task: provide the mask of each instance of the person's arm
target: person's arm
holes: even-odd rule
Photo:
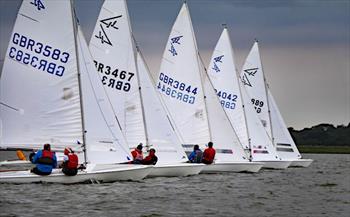
[[[191,153],[189,157],[189,160],[192,161],[193,161],[193,160],[195,156],[195,152],[194,151],[192,152]]]
[[[56,155],[54,152],[53,159],[53,168],[56,168],[57,166],[57,160]]]
[[[34,163],[37,163],[38,159],[42,156],[42,152],[40,149],[34,156],[32,162],[32,163],[36,164]]]

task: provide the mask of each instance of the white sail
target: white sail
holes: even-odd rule
[[[81,82],[81,91],[83,106],[83,114],[85,130],[87,155],[87,162],[97,164],[106,163],[116,163],[125,162],[131,159],[128,146],[119,126],[113,110],[103,85],[101,83],[101,75],[97,72],[86,41],[80,28],[79,29],[77,39],[78,48],[79,66]]]
[[[249,135],[251,152],[251,157],[253,161],[272,161],[281,160],[271,139],[268,135],[261,122],[261,121],[257,115],[256,111],[250,103],[251,99],[246,90],[241,83],[241,94],[244,106],[244,109],[246,117],[248,131]]]
[[[237,162],[248,161],[248,157],[247,157],[241,144],[234,130],[228,117],[220,103],[218,98],[208,76],[204,73],[204,85],[203,83],[206,99],[206,103],[208,114],[208,118],[213,142],[216,150],[216,163],[223,162]]]
[[[43,143],[51,143],[53,149],[60,149],[68,145],[77,150],[81,149],[77,142],[82,142],[82,127],[76,58],[75,44],[72,18],[71,5],[70,1],[36,1],[24,0],[19,10],[7,51],[0,80],[0,109],[2,129],[1,147],[17,147],[42,148]]]
[[[139,76],[143,106],[144,112],[147,129],[149,148],[155,148],[158,159],[159,164],[165,163],[169,163],[184,162],[188,160],[186,155],[182,147],[179,139],[176,134],[175,130],[171,124],[168,116],[161,102],[159,97],[160,97],[156,91],[155,86],[151,79],[151,76],[145,62],[142,57],[138,51],[137,56],[138,72]]]
[[[213,85],[220,100],[220,103],[225,110],[227,115],[239,138],[244,148],[245,149],[249,149],[249,144],[247,128],[242,103],[238,78],[234,61],[234,55],[230,39],[227,28],[224,28],[222,33],[215,48],[211,58],[208,70],[208,74]]]
[[[221,104],[227,114],[245,149],[250,149],[250,154],[253,161],[279,160],[272,142],[262,124],[253,107],[250,102],[250,98],[243,87],[242,87],[237,74],[234,62],[234,57],[232,47],[227,29],[225,28],[222,33],[214,51],[211,60],[208,73],[213,84],[217,91],[217,94],[220,98]]]
[[[268,101],[266,93],[266,88],[265,79],[258,47],[258,42],[255,42],[250,52],[247,57],[241,72],[240,75],[242,81],[247,92],[250,97],[250,102],[254,107],[268,135],[272,138],[272,134],[271,123],[269,115]]]
[[[126,3],[124,0],[118,1],[106,0],[102,7],[94,30],[90,42],[89,47],[93,56],[97,70],[100,73],[102,82],[107,92],[113,106],[113,108],[128,142],[131,146],[135,146],[140,142],[145,142],[145,129],[142,116],[142,111],[136,73],[135,49],[133,44]]]
[[[298,150],[291,136],[281,115],[278,108],[276,103],[269,89],[268,90],[268,100],[271,113],[272,130],[278,154],[283,158],[281,159],[300,159],[301,155]]]
[[[171,115],[182,141],[187,144],[206,144],[210,139],[207,116],[204,100],[204,95],[201,83],[200,71],[198,59],[196,42],[193,33],[192,25],[187,6],[184,3],[173,26],[164,51],[157,82],[157,88],[160,93],[168,111]]]

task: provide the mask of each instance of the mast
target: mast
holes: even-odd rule
[[[76,19],[74,7],[73,0],[70,0],[71,5],[72,19],[73,24],[74,40],[75,48],[76,52],[77,66],[78,84],[79,90],[80,104],[81,114],[82,132],[83,144],[82,144],[84,155],[84,164],[87,164],[86,141],[86,138],[85,133],[86,133],[85,129],[83,103],[82,93],[80,72],[79,59],[79,52],[77,42],[77,32],[78,28],[77,23],[77,19]]]

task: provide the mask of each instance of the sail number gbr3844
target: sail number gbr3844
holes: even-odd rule
[[[179,81],[174,79],[163,73],[160,73],[157,87],[160,92],[164,94],[182,102],[190,104],[194,104],[196,99],[195,96],[197,93],[197,87],[192,86]]]

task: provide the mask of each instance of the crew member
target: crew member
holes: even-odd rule
[[[202,151],[199,149],[199,145],[194,145],[194,149],[192,153],[189,156],[189,161],[192,163],[201,163],[202,159],[202,155],[203,155]]]
[[[203,154],[203,156],[202,163],[207,164],[212,164],[214,160],[216,152],[214,148],[213,147],[213,143],[211,142],[208,143],[208,148],[206,148]]]
[[[33,156],[32,163],[36,164],[36,167],[35,167],[30,171],[38,175],[50,175],[52,171],[52,169],[56,167],[57,165],[57,159],[55,153],[51,151],[51,149],[50,144],[45,144],[43,150],[40,150]]]
[[[155,165],[157,163],[158,159],[156,155],[155,156],[155,152],[156,152],[154,148],[151,148],[149,152],[149,155],[142,160],[142,164],[147,165]]]
[[[141,142],[131,153],[133,158],[133,162],[131,163],[138,164],[142,164],[143,157],[143,153],[142,150],[143,146]]]
[[[65,175],[70,176],[74,176],[77,174],[78,170],[78,157],[70,147],[66,147],[64,151],[64,156],[62,164],[62,171]]]

